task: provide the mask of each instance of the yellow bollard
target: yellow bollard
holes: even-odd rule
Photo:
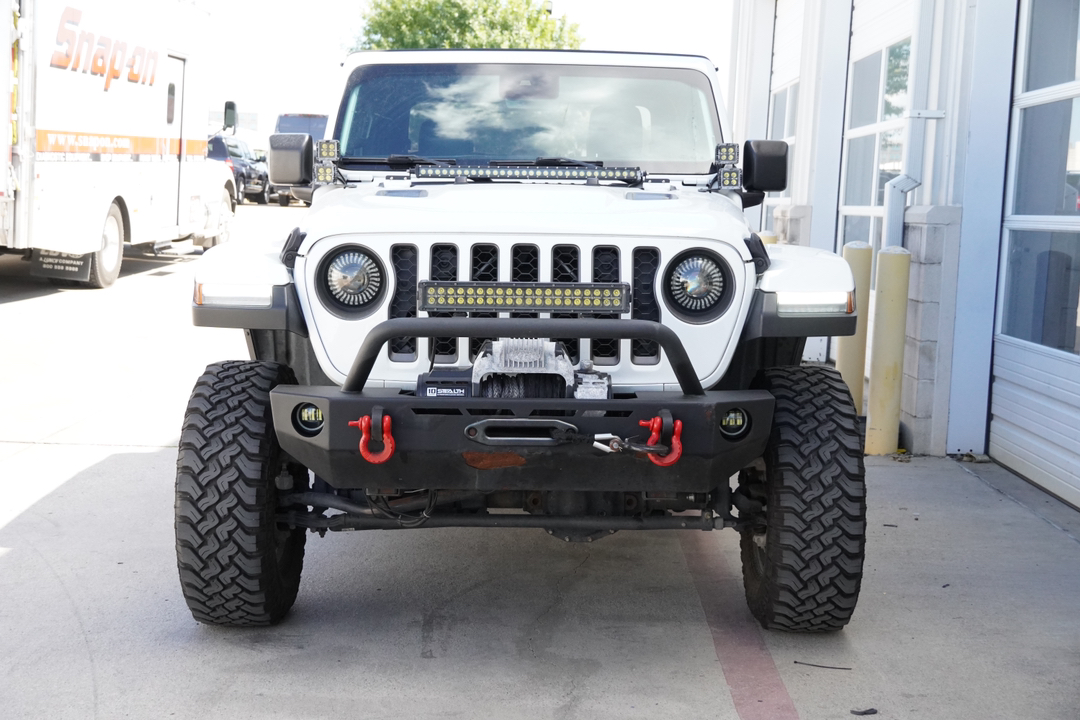
[[[890,246],[878,251],[875,294],[874,329],[872,340],[871,362],[865,451],[867,455],[886,455],[897,452],[900,419],[904,348],[906,335],[906,317],[910,270],[910,252],[902,247]]]
[[[869,321],[869,297],[873,251],[870,244],[863,242],[853,242],[845,245],[843,249],[843,257],[850,264],[855,279],[856,307],[858,315],[856,333],[851,336],[842,336],[837,339],[837,356],[836,367],[849,387],[858,414],[863,414],[863,394],[864,390],[867,330]]]

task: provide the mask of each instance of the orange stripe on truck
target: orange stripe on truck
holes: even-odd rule
[[[116,135],[62,131],[37,130],[36,146],[37,152],[88,153],[140,155],[179,155],[181,151],[181,140],[174,138]],[[206,155],[207,140],[183,139],[183,155]]]

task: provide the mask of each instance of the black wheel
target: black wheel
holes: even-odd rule
[[[800,632],[835,631],[848,623],[856,605],[862,577],[866,521],[863,445],[856,412],[848,389],[837,371],[821,366],[771,368],[760,373],[753,387],[770,390],[776,399],[773,423],[762,465],[741,471],[739,493],[750,509],[746,514],[750,522],[741,528],[741,550],[745,592],[751,612],[766,629]]]
[[[303,563],[305,538],[304,529],[287,529],[276,522],[279,488],[306,489],[307,471],[284,458],[273,431],[269,390],[280,384],[295,384],[295,377],[290,368],[273,363],[235,361],[210,365],[196,383],[186,411],[179,447],[175,507],[176,552],[183,595],[195,619],[203,623],[243,626],[275,624],[283,618],[296,599]]]
[[[291,201],[291,197],[286,193],[282,191],[279,191],[278,196],[278,201],[279,205],[285,207],[289,206]]]
[[[123,255],[123,248],[125,240],[125,227],[122,214],[118,206],[113,202],[109,209],[102,232],[102,249],[91,254],[89,278],[86,283],[89,287],[102,288],[112,285],[119,276]]]
[[[240,205],[243,204],[245,198],[246,188],[245,183],[243,178],[239,178],[237,185],[236,205]]]
[[[270,186],[268,180],[264,180],[262,191],[256,197],[257,204],[264,205],[269,203],[270,197]]]

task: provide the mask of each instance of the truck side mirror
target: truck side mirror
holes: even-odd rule
[[[290,133],[271,135],[269,139],[268,169],[271,184],[285,186],[308,185],[312,183],[314,158],[312,137],[307,134]]]
[[[771,192],[784,190],[787,186],[788,144],[782,141],[758,140],[747,140],[744,146],[743,163],[743,187],[749,192]]]
[[[237,127],[237,110],[236,103],[232,101],[226,101],[224,108],[224,117],[223,130]]]

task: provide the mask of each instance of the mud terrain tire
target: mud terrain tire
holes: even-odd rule
[[[858,419],[848,388],[834,369],[816,366],[768,368],[759,375],[753,386],[771,391],[776,399],[773,424],[764,457],[764,477],[759,469],[746,469],[740,475],[740,492],[765,506],[760,512],[750,514],[752,524],[741,529],[741,549],[745,593],[752,613],[766,629],[796,632],[818,632],[838,630],[848,623],[857,602],[862,576],[866,521],[863,445]]]
[[[281,528],[276,522],[278,481],[303,489],[307,484],[307,470],[285,460],[273,432],[269,391],[277,385],[297,383],[290,368],[273,363],[233,361],[210,365],[195,385],[185,414],[178,455],[175,508],[176,551],[182,591],[195,620],[216,625],[258,626],[275,624],[283,618],[296,598],[303,564],[305,530]]]

